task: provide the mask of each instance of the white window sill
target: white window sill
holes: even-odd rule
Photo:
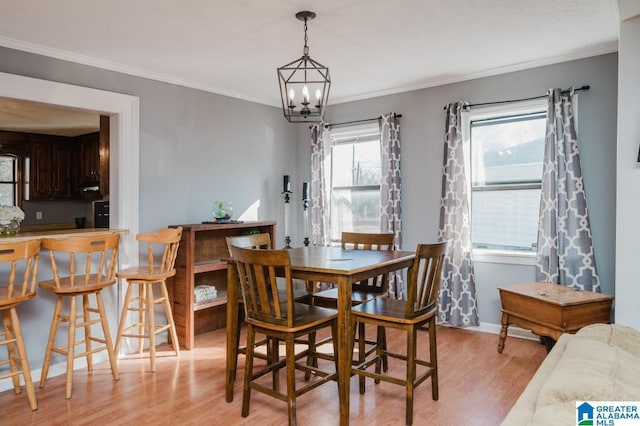
[[[535,266],[536,262],[536,252],[524,252],[501,250],[473,249],[473,258],[474,262],[493,263],[507,264],[522,265]]]

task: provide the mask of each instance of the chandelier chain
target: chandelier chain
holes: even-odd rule
[[[304,21],[304,47],[303,51],[305,56],[308,56],[309,52],[309,48],[307,42],[308,42],[307,29],[307,18],[305,18]]]

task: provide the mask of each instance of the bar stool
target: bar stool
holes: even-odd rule
[[[3,284],[0,288],[0,311],[2,315],[3,331],[0,335],[0,345],[6,345],[9,359],[1,361],[0,365],[10,364],[10,372],[0,375],[0,379],[11,377],[13,381],[14,391],[18,395],[21,391],[19,375],[23,374],[26,392],[31,409],[37,410],[37,402],[33,382],[31,377],[29,364],[16,308],[21,303],[36,296],[35,287],[40,247],[40,240],[34,240],[25,242],[5,244],[0,244],[0,262],[11,264],[7,277],[3,274],[1,279]]]
[[[43,364],[39,387],[44,389],[53,351],[67,357],[66,384],[66,398],[71,399],[74,359],[86,357],[88,371],[93,371],[93,355],[106,349],[114,380],[119,380],[117,365],[101,292],[105,288],[116,283],[115,273],[120,235],[115,233],[105,235],[72,237],[63,239],[42,239],[42,247],[49,251],[53,275],[53,279],[39,282],[39,288],[53,291],[57,298]],[[56,333],[61,322],[69,323],[67,344],[55,346]],[[92,325],[101,323],[103,338],[96,337],[93,333]],[[77,329],[84,330],[84,338],[76,342],[76,333]],[[63,313],[63,303],[65,299],[69,300],[68,314]],[[76,353],[76,346],[85,344],[84,352]],[[89,295],[95,295],[96,306],[91,306]],[[76,307],[81,303],[81,313]],[[98,314],[93,319],[90,314]],[[99,343],[94,348],[92,342]]]
[[[175,275],[175,261],[182,232],[182,227],[175,228],[164,228],[154,233],[142,233],[137,235],[136,240],[147,243],[147,265],[132,267],[117,272],[117,277],[126,280],[128,284],[116,339],[115,352],[119,353],[122,337],[137,338],[139,342],[138,352],[142,354],[144,339],[149,339],[149,348],[151,371],[156,372],[155,360],[156,356],[155,334],[168,330],[175,354],[179,357],[179,345],[166,285],[166,279]],[[157,303],[164,306],[167,324],[156,324],[155,320],[154,307]],[[138,313],[138,322],[126,326],[126,318],[129,311]],[[158,284],[162,295],[158,298],[154,298],[153,291],[153,284]],[[154,256],[154,247],[161,251],[161,256]],[[138,286],[137,296],[131,293],[134,286]]]

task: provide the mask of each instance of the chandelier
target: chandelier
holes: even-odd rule
[[[307,21],[315,18],[316,13],[307,11],[302,11],[295,14],[296,18],[304,22],[304,45],[303,56],[277,69],[284,117],[290,122],[318,122],[322,121],[326,110],[330,85],[329,69],[311,58],[309,54],[307,31]]]

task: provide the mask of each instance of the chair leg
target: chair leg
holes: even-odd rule
[[[431,376],[432,386],[432,399],[437,401],[439,397],[438,386],[438,378],[437,357],[436,334],[436,322],[435,317],[429,321],[428,328],[429,338],[430,362],[432,370]]]
[[[246,354],[244,383],[243,388],[242,417],[247,417],[249,414],[250,398],[251,390],[250,385],[253,368],[254,347],[255,339],[255,332],[254,327],[250,324],[248,324],[247,331],[247,339]]]
[[[51,359],[52,351],[54,344],[57,331],[60,319],[60,314],[62,307],[63,299],[62,301],[62,296],[58,296],[54,310],[53,318],[46,349],[45,350],[45,357],[43,362],[43,366],[41,372],[41,376],[39,384],[39,388],[44,388],[45,386]]]
[[[92,354],[91,333],[91,326],[90,321],[91,321],[89,309],[89,295],[85,293],[82,297],[83,323],[85,323],[84,330],[84,342],[85,342],[87,366],[88,371],[93,371],[93,358]]]
[[[316,331],[309,333],[308,338],[308,346],[307,365],[311,367],[317,367],[318,365],[317,357],[316,338]],[[311,374],[308,370],[305,374],[305,381],[310,380]]]
[[[386,353],[387,348],[386,341],[386,328],[382,326],[378,326],[377,331],[377,344],[381,349],[382,359],[381,357],[382,363],[382,369],[385,373],[388,372],[388,357]]]
[[[286,337],[286,366],[287,388],[288,423],[291,426],[296,425],[296,402],[295,379],[295,343],[293,334],[288,334]]]
[[[147,290],[147,284],[138,284],[138,311],[139,315],[138,330],[138,336],[145,336],[145,331],[146,315],[148,307]],[[138,338],[138,352],[142,355],[144,348],[144,338]]]
[[[408,332],[407,341],[407,360],[406,383],[406,425],[412,425],[413,419],[413,402],[415,382],[416,372],[416,365],[415,361],[416,355],[416,328],[412,327]]]
[[[154,372],[156,371],[155,357],[156,353],[155,342],[155,327],[154,304],[153,289],[150,284],[145,283],[141,286],[145,288],[146,296],[146,304],[148,320],[149,353],[150,355],[151,371]]]
[[[24,378],[25,388],[30,406],[32,410],[37,410],[37,401],[33,382],[31,377],[29,364],[19,321],[15,308],[10,308],[11,323],[11,327],[16,340],[16,344],[21,364],[22,373]]]
[[[358,328],[358,363],[360,364],[365,361],[366,346],[365,324],[362,322],[358,322],[357,326]],[[361,375],[358,375],[359,383],[359,393],[364,395],[365,391],[365,377]],[[379,361],[375,362],[378,363]]]
[[[9,341],[17,338],[14,331],[9,310],[2,310],[2,318],[5,336],[5,342],[2,342],[6,345],[8,354],[8,360],[10,367],[10,371],[15,374],[18,370],[18,367],[16,363],[15,348],[15,344]],[[12,377],[14,392],[17,396],[21,391],[19,376],[15,375]],[[10,308],[12,311],[14,308]]]
[[[126,321],[129,310],[130,299],[132,288],[133,286],[127,282],[127,288],[125,294],[124,301],[117,333],[116,338],[114,350],[115,355],[118,356],[120,352],[122,337],[126,324]]]
[[[270,364],[274,364],[279,362],[280,356],[280,340],[276,338],[271,338],[267,335],[267,343],[268,353],[270,356]],[[280,388],[280,374],[279,369],[274,369],[272,372],[272,386],[273,390],[278,392]],[[255,345],[255,337],[254,339],[254,347]]]
[[[96,292],[95,296],[104,336],[105,344],[114,380],[119,380],[119,376],[117,364],[117,358],[115,354],[113,349],[113,345],[108,324],[106,313],[104,306],[103,300],[101,296],[101,292]]]
[[[161,289],[163,297],[163,304],[165,308],[165,313],[169,327],[169,333],[173,346],[174,351],[177,357],[180,355],[179,343],[177,335],[175,323],[173,318],[171,306],[169,301],[169,297],[165,281],[161,281]]]
[[[72,394],[73,367],[75,356],[75,338],[77,315],[76,296],[71,296],[70,300],[69,317],[68,343],[67,350],[67,360],[66,383],[65,395],[66,399],[70,399]]]

